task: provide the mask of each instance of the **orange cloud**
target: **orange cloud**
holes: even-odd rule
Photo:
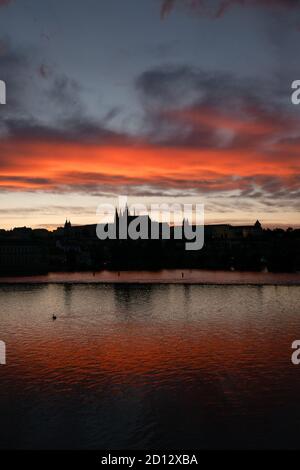
[[[229,130],[242,135],[257,136],[269,134],[285,130],[287,125],[286,121],[282,121],[280,118],[268,117],[264,116],[260,118],[257,110],[248,110],[246,119],[243,119],[240,115],[239,117],[231,116],[227,113],[211,109],[211,108],[202,106],[201,108],[181,109],[179,110],[163,112],[162,114],[169,119],[183,122],[197,127],[206,126],[217,129]],[[299,123],[290,119],[290,126],[295,126]]]
[[[9,138],[0,142],[0,153],[7,156],[1,163],[1,172],[0,187],[15,190],[48,190],[69,188],[88,191],[88,185],[94,186],[111,185],[117,192],[120,184],[131,186],[145,185],[165,188],[187,188],[200,187],[198,182],[205,180],[210,187],[219,190],[235,189],[240,187],[239,179],[261,174],[271,177],[291,178],[300,171],[300,165],[294,156],[295,144],[280,144],[280,151],[286,150],[286,156],[283,164],[281,159],[277,159],[267,152],[251,149],[220,149],[179,148],[156,146],[145,143],[134,146],[108,145],[90,145],[77,143],[34,140],[14,140]],[[258,133],[259,129],[250,126],[250,132]],[[239,125],[234,122],[227,124],[235,128]],[[294,151],[289,155],[291,147]]]

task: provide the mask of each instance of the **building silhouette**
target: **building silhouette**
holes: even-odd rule
[[[8,231],[0,230],[0,275],[41,273],[50,271],[115,269],[120,270],[141,269],[139,270],[185,268],[239,270],[300,271],[300,229],[263,229],[258,219],[253,225],[234,226],[229,224],[204,225],[204,247],[198,251],[187,251],[185,248],[186,238],[177,239],[177,232],[190,223],[184,219],[182,226],[171,226],[151,220],[148,214],[140,216],[130,213],[127,206],[123,212],[116,211],[112,224],[103,224],[103,230],[114,229],[117,236],[113,239],[100,240],[97,236],[97,224],[73,226],[70,220],[66,220],[64,225],[51,232],[45,229],[33,229],[26,227],[18,227]],[[150,235],[152,230],[158,237],[147,239],[138,238],[134,240],[119,236],[123,223],[138,222],[138,216],[140,222],[148,227]],[[163,238],[167,228],[169,232],[169,238]]]

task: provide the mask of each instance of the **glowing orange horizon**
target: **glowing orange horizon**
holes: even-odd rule
[[[281,154],[285,149],[284,165],[280,158],[266,152],[250,149],[212,149],[157,147],[145,144],[121,146],[112,144],[107,146],[76,143],[39,141],[25,139],[21,140],[6,139],[1,141],[0,147],[3,154],[7,155],[7,161],[2,164],[0,187],[8,186],[12,190],[47,190],[64,185],[76,187],[89,182],[97,183],[97,175],[101,185],[101,177],[108,184],[119,186],[119,180],[115,177],[122,177],[127,184],[136,185],[142,184],[159,185],[161,181],[168,187],[189,187],[189,180],[193,188],[193,182],[198,179],[205,180],[213,184],[217,179],[224,177],[244,177],[259,175],[279,177],[287,180],[300,172],[300,164],[295,160],[294,153],[300,149],[281,145]],[[236,184],[233,178],[231,186],[227,183],[224,189],[235,189]]]

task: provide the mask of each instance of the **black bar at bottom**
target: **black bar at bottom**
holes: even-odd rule
[[[216,464],[224,465],[226,463],[232,463],[237,464],[237,468],[242,468],[247,464],[258,466],[264,458],[267,458],[269,465],[272,458],[276,459],[276,465],[282,464],[286,468],[289,455],[293,458],[294,451],[290,453],[279,451],[270,452],[266,451],[206,451],[188,450],[190,451],[176,450],[143,451],[113,450],[107,451],[103,450],[97,451],[51,451],[47,450],[43,451],[6,451],[4,450],[0,452],[0,460],[7,461],[10,463],[23,466],[27,463],[31,465],[31,469],[36,467],[39,468],[44,464],[52,466],[64,464],[84,465],[84,468],[92,469],[95,468],[106,468],[112,465],[119,465],[124,468],[141,468],[146,465],[147,467],[162,465],[166,467],[179,466],[183,465],[194,468],[201,466],[207,468],[207,464],[211,465]]]

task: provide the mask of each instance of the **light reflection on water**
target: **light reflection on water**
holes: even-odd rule
[[[1,387],[0,392],[0,448],[156,448],[161,447],[178,448],[299,447],[298,431],[300,424],[300,368],[291,364],[291,343],[300,337],[300,288],[296,286],[238,286],[71,284],[0,285],[0,338],[7,344],[7,366],[0,366]],[[56,321],[52,321],[52,313],[58,316]]]

